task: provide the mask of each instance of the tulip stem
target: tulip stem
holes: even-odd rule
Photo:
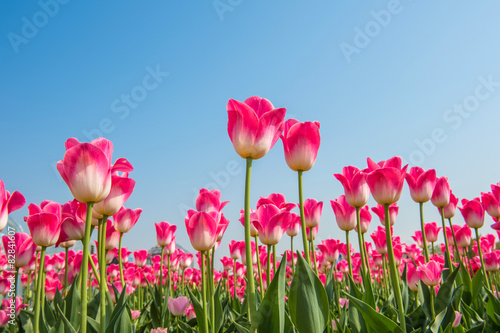
[[[37,286],[35,298],[34,327],[34,331],[35,333],[39,333],[41,312],[41,295],[42,283],[44,267],[45,251],[46,247],[42,246],[42,250],[41,251],[39,268],[37,280]]]
[[[258,280],[260,288],[261,295],[263,295],[263,290],[262,273],[260,257],[259,249],[258,236],[254,236],[256,248],[257,263],[258,269]]]
[[[491,284],[489,276],[488,276],[484,266],[484,260],[482,254],[480,239],[478,231],[478,228],[473,228],[475,229],[476,237],[478,252],[480,259],[481,263],[481,267],[484,277],[487,287],[489,290],[493,290],[491,288]]]
[[[346,230],[346,248],[347,256],[349,271],[349,275],[353,278],[352,266],[350,249],[349,232],[350,231]]]
[[[459,263],[460,257],[458,246],[455,233],[452,222],[451,218],[448,218],[449,223],[453,238],[454,242],[454,247],[456,251],[457,255],[457,257],[454,256],[454,258],[458,258],[455,260],[458,264]]]
[[[81,271],[82,284],[81,285],[81,322],[80,333],[87,333],[87,292],[88,270],[89,248],[90,236],[92,224],[91,225],[92,217],[93,203],[89,202],[87,205],[87,209],[85,230],[83,255]]]
[[[305,223],[304,207],[303,202],[303,186],[302,181],[303,171],[299,170],[298,172],[298,176],[299,198],[299,204],[301,224],[302,234],[303,239],[304,253],[306,254],[306,258],[305,258],[308,264],[311,265],[310,255],[309,252],[307,240],[307,235]]]
[[[266,278],[266,282],[268,288],[270,284],[270,280],[271,262],[271,245],[267,245],[267,263]],[[261,290],[261,291],[264,296],[264,290]]]
[[[319,277],[318,271],[316,257],[314,245],[314,240],[312,238],[312,234],[313,230],[312,229],[314,228],[308,228],[310,229],[311,241],[310,239],[309,244],[312,250],[312,255],[314,263],[314,268],[316,275],[318,275]]]
[[[394,256],[394,252],[392,242],[392,237],[390,219],[389,204],[384,204],[385,211],[386,241],[387,245],[389,258],[390,272],[392,283],[393,289],[399,312],[399,318],[402,331],[406,333],[406,325],[404,309],[402,299],[400,286],[399,279],[399,271],[396,265]]]
[[[276,245],[272,245],[273,255],[273,277],[276,273],[277,268],[276,257]],[[269,284],[269,281],[268,282]]]
[[[103,273],[106,268],[106,259],[103,253],[103,244],[105,241],[103,238],[103,226],[104,221],[101,219],[98,225],[98,258],[100,281],[99,280],[100,298],[100,329],[99,327],[100,333],[105,332],[106,320],[106,289],[105,285],[106,281],[103,277]]]
[[[206,290],[207,284],[205,272],[205,251],[201,251],[201,265],[202,285],[202,291],[203,311],[204,314],[203,319],[204,323],[205,331],[204,333],[208,333],[208,322],[207,303],[207,299]]]
[[[452,263],[451,256],[449,251],[449,247],[446,230],[445,220],[444,215],[444,211],[443,207],[440,207],[442,222],[443,231],[445,244],[446,248],[446,257],[449,261],[450,266]]]
[[[252,319],[256,311],[256,307],[255,288],[253,271],[252,252],[251,246],[250,223],[250,191],[251,175],[252,163],[253,159],[250,157],[246,157],[246,168],[245,191],[245,201],[244,205],[245,207],[245,246],[247,266],[247,296],[249,307],[249,313],[248,318],[251,323],[255,322]]]
[[[27,288],[25,289],[24,296],[24,303],[29,305],[30,298],[31,278],[31,270],[28,274],[27,281]]]
[[[368,250],[367,252],[366,244],[364,236],[364,233],[361,233],[362,243],[362,250],[363,250],[366,262],[367,272],[368,272],[368,276],[370,279],[370,284],[371,282],[371,271],[369,261]]]
[[[209,269],[207,270],[209,287],[209,294],[211,306],[210,311],[211,309],[211,323],[212,327],[211,331],[215,333],[215,310],[214,289],[214,268],[213,270],[214,254],[215,249],[213,246],[212,249],[208,251],[207,252],[207,256],[208,260],[207,262],[207,266]],[[210,257],[210,251],[212,252]],[[170,266],[169,268],[169,273],[170,271]]]
[[[291,236],[291,264],[292,272],[292,276],[294,276],[295,272],[294,258],[293,243],[293,238],[295,237]]]
[[[64,295],[65,296],[67,291],[68,283],[68,248],[65,248],[65,267],[64,265],[65,270],[65,274]]]
[[[162,246],[161,249],[161,255],[160,266],[159,279],[158,286],[159,284],[160,295],[163,295],[163,264],[164,250],[164,246]]]
[[[429,253],[428,249],[426,236],[425,229],[424,219],[423,212],[423,202],[421,202],[419,203],[420,211],[420,217],[421,227],[423,246],[425,255],[426,263],[430,261]]]
[[[125,288],[125,284],[123,270],[122,255],[121,251],[122,247],[122,241],[123,233],[120,232],[119,243],[119,249],[118,253],[119,261],[119,267],[120,277],[122,288]]]
[[[236,275],[236,267],[237,259],[234,259],[233,262],[233,299],[236,299],[236,286],[237,282]]]
[[[435,311],[434,307],[435,301],[434,302],[435,296],[435,291],[434,286],[431,286],[430,289],[430,307],[432,320],[436,319],[435,318]]]
[[[364,244],[362,238],[361,224],[360,217],[360,208],[358,205],[356,208],[357,229],[357,230],[359,246],[359,250],[361,257],[361,264],[362,262],[361,268],[363,277],[365,277],[366,273],[367,265],[365,257],[364,248]]]

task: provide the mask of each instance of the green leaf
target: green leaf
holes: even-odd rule
[[[364,294],[363,295],[363,301],[375,309],[376,305],[372,288],[372,281],[370,273],[367,271],[363,279],[365,290]],[[406,267],[404,271],[404,277],[406,273]],[[406,286],[406,291],[408,288],[406,284]],[[403,280],[406,281],[406,278]]]
[[[258,333],[284,333],[285,323],[285,288],[286,280],[285,282],[286,264],[286,252],[285,255],[281,261],[280,265],[265,294],[262,303],[257,311],[257,315],[252,323],[252,326],[258,328]]]
[[[475,311],[470,307],[463,301],[462,300],[461,307],[462,305],[463,314],[464,316],[468,316],[469,318],[472,322],[472,324],[479,324],[485,321],[480,317],[476,311]]]
[[[464,287],[464,291],[462,297],[463,302],[469,306],[471,305],[472,299],[473,288],[472,287],[472,281],[468,270],[465,266],[461,265],[461,272],[462,280]]]
[[[328,297],[321,281],[298,251],[298,256],[296,272],[291,284],[288,302],[290,315],[293,322],[299,333],[316,333],[324,331],[329,315]]]
[[[43,318],[45,319],[45,323],[49,328],[54,326],[56,322],[56,317],[50,305],[50,302],[45,297],[45,306],[42,308],[43,312]]]
[[[491,318],[495,324],[500,326],[500,318],[496,315],[500,313],[500,303],[496,297],[492,294],[488,288],[484,288],[488,294],[488,298],[485,305],[487,314],[488,314],[489,318]]]
[[[460,269],[459,265],[452,273],[448,275],[445,282],[440,286],[435,302],[435,313],[441,313],[452,301],[452,296],[454,288],[454,282],[457,275]]]
[[[100,291],[88,302],[87,309],[87,313],[88,317],[93,318],[91,319],[96,319],[99,310],[100,304]]]
[[[398,324],[378,312],[370,306],[362,301],[345,293],[344,293],[349,299],[350,303],[350,307],[355,306],[359,310],[361,314],[369,325],[373,328],[385,333],[388,332],[399,333],[403,333],[402,329],[398,325]]]
[[[72,327],[78,330],[80,328],[81,318],[81,314],[80,310],[81,306],[81,298],[79,293],[77,290],[77,285],[78,277],[76,277],[68,292],[65,298],[65,310],[64,314],[66,319],[71,323]],[[64,318],[62,323],[65,323]],[[66,328],[66,323],[65,326]]]
[[[201,332],[207,332],[209,327],[205,327],[204,314],[203,308],[199,301],[198,300],[189,288],[187,288],[191,301],[192,304],[195,311],[198,324],[199,327]]]
[[[349,321],[352,332],[357,333],[367,333],[367,329],[364,318],[359,312],[356,307],[353,307],[348,310]],[[363,294],[356,286],[351,276],[348,274],[349,280],[349,285],[350,295],[359,299],[363,299]]]
[[[66,328],[66,332],[72,333],[76,333],[76,331],[74,327],[73,327],[71,323],[65,316],[59,306],[56,306],[59,313],[63,321],[65,328]]]
[[[431,310],[430,305],[431,307],[430,294],[430,288],[421,281],[418,284],[418,294],[420,302],[422,305],[423,310],[429,321],[432,320]]]
[[[118,332],[118,330],[116,330],[115,326],[119,326],[120,321],[124,311],[127,305],[126,288],[124,288],[117,302],[113,312],[112,313],[108,325],[107,323],[106,331],[104,332],[109,333]],[[115,295],[118,295],[118,291],[116,289],[113,284]]]
[[[479,295],[483,287],[483,276],[482,271],[483,270],[479,269],[474,276],[472,280],[472,298],[473,300],[477,298]]]
[[[220,288],[221,284],[219,283],[214,293],[214,297],[215,317],[215,323],[214,325],[215,329],[215,333],[219,331],[223,324],[223,315],[224,315],[221,302],[220,299]]]
[[[477,326],[473,327],[467,331],[465,332],[468,333],[482,333],[484,331],[485,327],[485,323],[483,321],[483,323]]]

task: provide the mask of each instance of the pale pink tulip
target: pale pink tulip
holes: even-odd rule
[[[428,286],[438,286],[441,282],[441,274],[443,269],[441,265],[436,262],[432,260],[426,263],[421,264],[417,269],[417,273],[422,282]]]
[[[119,211],[113,216],[114,226],[117,231],[121,233],[126,233],[130,231],[134,227],[138,220],[143,210],[139,208],[134,210],[125,207],[121,207]]]
[[[169,297],[168,302],[168,308],[173,315],[177,317],[183,315],[189,304],[189,300],[184,296],[183,296],[175,298]]]

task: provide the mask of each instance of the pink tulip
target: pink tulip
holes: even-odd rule
[[[377,253],[382,254],[382,255],[387,254],[387,245],[385,228],[383,228],[379,226],[375,232],[370,235],[375,245]]]
[[[417,273],[417,269],[413,263],[409,263],[407,266],[407,281],[409,288],[413,291],[417,292],[418,290],[418,284],[420,280],[420,279]]]
[[[499,270],[500,264],[499,255],[497,251],[493,252],[487,253],[484,254],[484,262],[485,270],[489,272],[495,272]]]
[[[16,317],[19,316],[19,315],[21,311],[24,307],[28,306],[27,304],[23,304],[23,301],[21,297],[15,297],[15,299],[14,303],[11,303],[11,299],[4,299],[2,302],[2,308],[6,310],[10,309],[11,307],[14,308],[14,313]],[[1,322],[1,317],[0,320]]]
[[[83,240],[85,233],[85,229],[87,205],[74,200],[67,203],[62,206],[62,216],[63,222],[61,226],[61,231],[66,235],[68,239],[75,240]]]
[[[287,235],[291,237],[294,237],[298,235],[301,227],[301,222],[299,214],[291,213],[292,217],[291,216],[291,221],[286,231]]]
[[[258,231],[252,223],[250,223],[250,233],[251,237],[255,237],[258,236]],[[240,212],[240,218],[239,220],[243,227],[245,226],[245,213],[244,209],[241,209]],[[250,209],[250,221],[257,219],[256,215],[256,211],[252,209]]]
[[[320,126],[319,122],[305,122],[301,123],[294,119],[290,119],[285,122],[284,134],[281,137],[283,143],[285,155],[285,159],[289,167],[294,171],[307,171],[311,169],[315,162],[319,148],[321,139],[319,130]]]
[[[32,203],[28,206],[29,216],[26,220],[29,229],[34,243],[39,246],[48,247],[55,245],[59,237],[62,221],[61,212],[62,208],[60,204],[52,201],[43,201],[40,206]]]
[[[201,252],[210,250],[215,245],[218,234],[218,229],[217,212],[197,212],[190,210],[192,211],[188,211],[188,215],[185,219],[185,224],[189,238],[194,249]]]
[[[227,205],[228,201],[221,202],[221,195],[220,191],[215,189],[211,191],[207,189],[203,188],[199,190],[199,194],[196,200],[196,210],[201,212],[202,211],[207,212],[214,211],[219,212]]]
[[[412,238],[417,244],[420,248],[424,248],[423,240],[422,231],[419,230],[414,232],[416,233],[412,236],[411,236]]]
[[[47,279],[45,284],[45,288],[46,296],[49,301],[53,301],[55,297],[57,290],[62,290],[62,285],[60,281],[56,279]]]
[[[499,218],[500,216],[500,205],[496,198],[494,194],[489,192],[487,193],[481,193],[481,200],[484,208],[489,215],[495,218]]]
[[[14,235],[8,236],[2,236],[2,240],[5,251],[5,253],[9,255],[10,259],[12,255],[15,260],[15,267],[19,268],[27,266],[30,261],[35,253],[36,245],[28,234],[24,233],[15,233]]]
[[[455,318],[452,324],[452,327],[455,328],[459,326],[461,321],[462,315],[463,314],[461,314],[457,311],[455,311]]]
[[[412,167],[405,177],[410,189],[410,193],[413,200],[418,203],[424,203],[430,200],[435,186],[436,180],[436,173],[434,169],[430,169],[426,171],[419,167]]]
[[[456,237],[457,242],[457,246],[463,249],[467,248],[470,246],[472,237],[471,230],[466,224],[459,229],[457,230],[455,235]]]
[[[363,234],[368,232],[369,226],[371,222],[372,216],[371,214],[368,206],[362,206],[364,207],[360,209],[360,221],[361,233]],[[358,229],[356,224],[355,230],[358,232]]]
[[[336,218],[337,224],[340,229],[344,231],[349,231],[354,229],[357,225],[356,218],[356,212],[355,208],[348,204],[346,200],[344,195],[342,195],[335,200],[331,200],[330,202]]]
[[[81,143],[75,138],[70,138],[65,142],[66,152],[63,159],[57,163],[57,169],[61,176],[68,186],[73,196],[79,201],[85,203],[92,202],[96,203],[105,199],[111,191],[111,177],[112,171],[127,171],[129,168],[129,163],[124,159],[118,159],[112,169],[111,162],[113,147],[112,142],[103,138],[96,139],[89,143]]]
[[[485,212],[483,207],[478,197],[470,201],[463,199],[462,202],[463,207],[459,208],[466,223],[469,227],[477,229],[482,227],[484,223],[484,216]]]
[[[107,251],[112,250],[118,247],[120,238],[120,233],[115,229],[113,224],[111,220],[109,218],[106,225],[106,229],[105,248]]]
[[[368,157],[368,170],[369,172],[366,178],[367,183],[374,198],[378,203],[382,205],[394,203],[398,201],[401,195],[405,177],[407,166],[401,167],[402,162],[400,157],[394,157],[386,161],[382,161],[377,164]]]
[[[316,239],[319,228],[319,226],[317,226],[313,228],[306,228],[306,233],[308,242],[309,241],[314,241]]]
[[[280,209],[272,204],[267,204],[260,206],[257,210],[257,218],[258,219],[251,221],[258,231],[259,233],[259,238],[262,243],[266,245],[276,245],[279,241],[291,222],[292,216],[288,211],[280,211]]]
[[[230,244],[229,242],[229,247],[230,255],[233,260],[237,260],[240,259],[241,255],[241,242],[238,242],[234,240],[231,240]]]
[[[360,207],[364,206],[368,202],[370,191],[369,187],[366,181],[366,174],[361,171],[357,168],[353,166],[348,166],[343,168],[342,174],[333,174],[342,184],[344,188],[345,194],[346,199],[349,204],[354,207]]]
[[[310,228],[318,226],[320,221],[321,215],[322,214],[323,202],[319,202],[315,199],[306,199],[304,202],[304,209],[305,227]]]
[[[424,228],[427,241],[433,243],[437,241],[439,236],[439,233],[442,228],[438,226],[436,222],[433,222],[425,224]]]
[[[390,224],[392,227],[395,223],[399,210],[397,203],[394,203],[389,206],[389,218]],[[385,225],[385,208],[379,204],[377,204],[377,206],[371,208],[374,213],[379,217],[380,222],[384,227]]]
[[[159,223],[155,223],[156,232],[157,236],[157,242],[160,247],[164,247],[168,245],[171,241],[177,228],[177,226],[164,221],[163,221]]]
[[[25,199],[23,195],[19,192],[15,190],[11,195],[10,192],[5,190],[4,182],[0,178],[0,231],[4,229],[8,222],[8,214],[21,208],[25,205]]]
[[[339,242],[338,240],[330,239],[326,239],[328,240],[323,240],[321,245],[320,243],[317,248],[321,251],[324,256],[325,260],[331,263],[335,263],[338,260],[339,256]]]
[[[448,219],[453,218],[455,215],[457,206],[459,199],[453,194],[451,190],[450,191],[450,201],[448,205],[443,208],[443,213],[445,218]],[[438,209],[439,211],[439,206]]]
[[[114,226],[117,231],[121,233],[126,233],[130,231],[134,227],[138,220],[143,210],[139,208],[134,210],[125,207],[121,207],[119,211],[113,216]]]
[[[127,171],[120,176],[117,171],[112,171],[111,182],[111,188],[109,194],[105,199],[100,202],[96,203],[93,208],[94,212],[101,216],[98,217],[102,219],[104,215],[108,216],[112,216],[116,214],[128,199],[131,195],[135,186],[135,180],[128,177],[128,172],[133,170],[133,169],[129,162],[124,159],[123,160],[127,162],[125,163]]]
[[[443,269],[441,265],[436,262],[431,260],[427,263],[421,264],[417,269],[417,273],[422,282],[428,286],[436,286],[440,284],[441,280],[441,274]]]
[[[141,311],[139,310],[131,310],[131,317],[132,321],[133,321],[139,318],[139,317],[141,313]]]
[[[436,184],[431,198],[431,203],[432,201],[433,205],[439,208],[443,208],[447,206],[450,202],[450,188],[449,183],[447,177],[439,177],[441,178],[437,178]]]
[[[182,255],[180,262],[181,267],[184,269],[191,266],[194,258],[193,259],[193,254],[189,253],[186,253]]]
[[[196,314],[194,308],[192,304],[190,304],[186,310],[185,312],[186,316],[186,319],[189,321],[195,318],[196,318]]]
[[[168,302],[168,308],[175,317],[183,315],[189,304],[189,300],[184,296],[183,296],[175,298],[169,297]]]
[[[291,211],[296,205],[292,203],[287,203],[283,194],[279,193],[272,193],[267,197],[263,197],[261,196],[256,205],[257,209],[258,208],[262,205],[267,204],[273,204],[279,208],[281,210]]]
[[[275,109],[269,100],[255,96],[253,96],[242,102],[231,99],[227,104],[228,120],[228,133],[236,152],[243,158],[249,158],[258,159],[264,156],[274,145],[278,139],[283,129],[286,109],[282,108]]]

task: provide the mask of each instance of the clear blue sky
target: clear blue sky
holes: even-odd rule
[[[229,239],[243,239],[243,229],[237,219],[243,203],[244,162],[234,151],[227,133],[226,102],[231,98],[242,100],[253,95],[269,98],[276,107],[287,107],[289,116],[321,123],[322,142],[315,168],[305,174],[305,195],[325,202],[319,238],[345,238],[337,228],[329,202],[343,193],[342,185],[332,176],[348,164],[364,168],[368,156],[378,161],[396,155],[425,168],[435,168],[439,176],[448,176],[452,189],[461,198],[473,198],[500,180],[498,145],[498,127],[500,123],[500,27],[498,2],[356,1],[166,1],[82,2],[74,1],[22,2],[9,0],[0,2],[0,30],[1,152],[0,176],[9,190],[20,190],[30,203],[49,199],[64,203],[72,196],[53,165],[64,156],[64,141],[71,136],[85,142],[99,131],[114,143],[114,158],[125,157],[136,167],[131,175],[137,182],[135,191],[125,206],[145,209],[138,224],[123,240],[130,249],[149,248],[156,243],[154,223],[165,220],[178,225],[177,242],[191,250],[184,224],[184,208],[192,206],[197,190],[217,180],[223,199],[232,201],[224,211],[231,222],[218,255],[226,254]],[[252,205],[263,195],[282,191],[290,202],[298,201],[296,174],[286,166],[280,141],[267,156],[255,162],[252,178]],[[406,184],[395,232],[406,242],[418,227],[418,206],[411,201]],[[424,206],[428,222],[439,219],[431,203]],[[11,215],[20,223],[27,207]],[[289,241],[286,235],[278,249],[287,249]],[[491,232],[489,217],[482,232]],[[464,224],[460,213],[454,223]],[[372,230],[379,221],[374,217]]]

